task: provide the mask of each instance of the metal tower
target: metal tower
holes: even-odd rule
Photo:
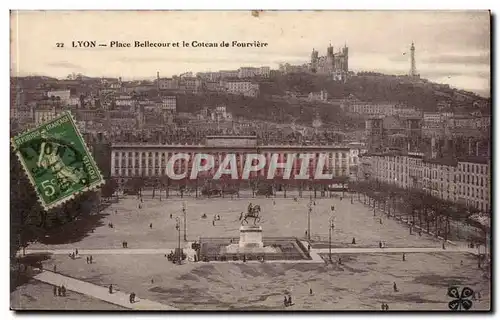
[[[413,42],[412,41],[411,50],[411,66],[409,74],[409,76],[413,77],[417,77],[419,76],[416,69],[415,54],[415,47]]]

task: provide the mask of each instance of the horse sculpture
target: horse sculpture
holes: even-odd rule
[[[259,223],[261,219],[259,215],[261,211],[261,209],[260,205],[256,205],[252,207],[250,205],[248,211],[244,216],[242,211],[239,219],[242,223],[242,225],[244,224],[248,224],[248,222],[247,218],[254,218],[254,224],[255,226],[258,221]]]

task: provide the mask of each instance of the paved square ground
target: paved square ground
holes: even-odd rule
[[[46,263],[47,268],[55,263],[61,273],[104,286],[111,284],[120,291],[136,292],[139,297],[171,305],[180,309],[209,309],[213,310],[246,309],[284,310],[282,302],[284,294],[291,294],[295,304],[291,309],[348,310],[378,310],[381,303],[388,303],[391,310],[447,310],[450,298],[445,295],[450,285],[467,286],[481,292],[482,301],[474,301],[474,310],[488,310],[490,291],[488,282],[477,269],[476,262],[473,255],[461,253],[416,253],[407,255],[404,263],[400,254],[342,254],[342,265],[291,263],[287,264],[269,263],[190,263],[179,266],[173,264],[161,255],[98,255],[93,265],[87,265],[83,259],[72,260],[65,256],[58,255]],[[396,282],[399,292],[393,292],[393,282]],[[308,294],[311,287],[313,295]]]
[[[10,296],[10,307],[15,310],[94,310],[98,310],[102,311],[107,310],[127,310],[119,306],[104,302],[100,300],[77,293],[68,291],[65,297],[53,296],[53,286],[34,280],[18,287]]]
[[[388,303],[391,310],[447,310],[450,299],[446,295],[449,285],[469,286],[483,295],[481,301],[474,301],[473,310],[485,310],[489,308],[490,282],[477,267],[476,257],[468,253],[443,252],[439,253],[410,253],[406,255],[407,261],[403,262],[401,254],[384,253],[334,255],[334,261],[342,257],[342,265],[294,263],[190,263],[175,265],[162,254],[102,254],[94,256],[94,265],[86,264],[85,256],[74,260],[65,255],[55,255],[43,265],[50,270],[57,264],[57,272],[102,286],[112,285],[119,290],[137,293],[138,297],[168,304],[181,309],[208,309],[212,310],[241,309],[282,310],[284,294],[291,294],[295,305],[285,310],[380,310],[381,303]],[[33,244],[29,248],[74,249],[94,249],[121,248],[122,241],[128,241],[128,248],[173,248],[177,246],[176,216],[182,216],[182,203],[186,204],[189,241],[203,237],[239,237],[239,213],[246,210],[249,202],[261,205],[264,237],[303,237],[307,226],[307,205],[309,200],[304,198],[296,202],[291,198],[219,199],[186,199],[174,198],[161,201],[145,196],[142,209],[138,208],[139,201],[134,197],[127,197],[106,209],[104,224],[79,242],[52,246]],[[373,211],[356,202],[352,205],[349,198],[317,199],[311,215],[311,231],[313,239],[326,241],[328,237],[328,220],[331,214],[330,207],[335,206],[335,228],[332,239],[335,247],[378,247],[379,241],[385,241],[388,247],[440,247],[442,243],[427,235],[410,235],[408,227],[382,216],[373,217]],[[221,215],[221,220],[211,224],[215,214]],[[400,288],[398,292],[393,291],[393,282]],[[352,237],[356,237],[356,245],[351,244]],[[106,226],[110,221],[114,228]],[[200,218],[204,214],[208,215],[206,219]]]
[[[71,248],[97,249],[105,248],[122,248],[122,241],[128,241],[128,248],[172,248],[177,246],[178,233],[175,228],[175,217],[180,216],[183,223],[182,204],[186,203],[187,221],[187,239],[193,241],[203,237],[239,237],[240,213],[247,210],[249,201],[262,207],[261,222],[264,237],[304,237],[307,229],[307,216],[309,199],[303,198],[296,202],[290,197],[271,199],[262,198],[238,199],[222,198],[202,199],[187,198],[153,199],[149,196],[144,196],[141,210],[138,208],[139,202],[136,197],[126,197],[106,209],[103,213],[108,215],[102,220],[103,224],[81,241],[69,244],[51,245],[52,249]],[[374,218],[372,211],[356,201],[352,205],[349,198],[340,199],[336,198],[330,199],[315,199],[316,204],[311,214],[311,234],[313,240],[328,241],[328,222],[332,213],[329,207],[334,206],[335,224],[332,241],[334,247],[344,247],[351,246],[352,237],[356,238],[356,247],[378,247],[380,241],[385,241],[388,247],[439,247],[440,243],[430,236],[409,235],[409,228],[382,215],[382,224],[380,224],[380,212]],[[221,220],[212,225],[213,217],[220,214]],[[43,245],[35,243],[29,248],[49,248]],[[108,228],[107,223],[112,223],[114,228]],[[208,215],[206,219],[200,218],[204,214]],[[152,222],[152,228],[148,227]]]

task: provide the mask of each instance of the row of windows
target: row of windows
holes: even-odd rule
[[[161,167],[138,168],[126,167],[114,167],[114,174],[117,175],[125,174],[126,175],[141,175],[139,174],[148,175],[161,175],[165,174],[165,170]],[[347,172],[346,169],[329,170],[322,173],[332,173],[336,176],[345,176]],[[174,173],[181,174],[186,172],[185,168],[174,168]],[[291,176],[300,174],[300,168],[296,168],[291,171]],[[278,175],[283,175],[285,171],[284,169],[276,169],[275,174]],[[261,174],[267,174],[267,170],[262,169],[262,170],[255,171]],[[315,170],[307,170],[310,175],[315,175]],[[207,172],[210,174],[214,174],[217,170],[212,169]],[[190,172],[189,169],[187,172]]]
[[[131,170],[135,169],[139,170],[142,169],[163,168],[167,167],[165,163],[156,163],[153,165],[152,161],[146,166],[145,162],[141,167],[137,161],[135,166],[130,163],[122,162],[122,164],[115,163],[114,167],[115,171],[121,169],[125,170],[126,169],[131,169]],[[326,172],[332,173],[334,171],[345,171],[348,169],[345,167],[335,166],[331,166],[325,165],[323,168],[325,173]],[[174,166],[174,168],[187,168],[191,170],[193,166],[191,165],[182,164],[178,161]],[[299,173],[301,169],[301,166],[294,166],[291,171]],[[307,171],[315,171],[317,167],[315,166],[309,166]],[[276,168],[277,172],[281,172],[286,169],[280,168]],[[259,170],[261,171],[268,170],[268,165],[266,168]],[[238,165],[239,169],[243,167],[242,165]]]
[[[396,180],[405,183],[409,180],[404,175],[396,174],[398,172],[385,172],[380,176],[391,181]],[[469,180],[467,175],[467,180],[464,179],[463,183],[466,183],[470,185],[474,185],[484,187],[486,182],[487,187],[488,179],[483,180],[483,178],[478,178],[474,180]],[[448,183],[443,184],[443,182],[440,183],[432,181],[425,180],[426,184],[429,185],[435,186],[435,188],[441,187],[442,190],[445,186],[448,188],[451,186],[447,184],[451,181],[447,180]],[[482,193],[482,189],[478,188],[477,194]],[[418,177],[417,173],[414,177]],[[460,184],[460,191],[462,187]],[[474,194],[473,190],[471,194]],[[465,185],[464,188],[465,191]],[[452,181],[455,182],[457,181]]]
[[[481,174],[487,174],[488,172],[487,165],[464,163],[459,163],[458,170],[463,172]],[[402,164],[410,162],[411,163],[415,163],[419,166],[422,166],[422,162],[409,159],[402,157],[397,157],[385,160],[384,167],[387,167],[387,162],[390,166],[394,167],[394,163],[400,163]],[[441,167],[446,171],[450,170],[450,167],[437,164],[430,164],[431,168],[430,169],[437,170]]]
[[[155,157],[157,158],[161,156],[162,158],[166,155],[171,156],[174,154],[179,154],[179,152],[172,153],[158,152],[114,152],[115,158],[118,158],[121,154],[122,158],[129,156],[128,157],[130,158],[134,156],[137,157],[141,156],[142,157]],[[340,158],[347,159],[347,153],[327,153],[330,159],[334,156],[332,155],[335,154],[335,158]],[[217,154],[210,154],[215,157],[220,155],[221,157],[227,153],[215,153]],[[237,158],[247,156],[243,153],[237,153],[236,156]],[[271,153],[262,153],[266,158],[270,157]],[[281,156],[292,155],[292,153],[282,153]],[[317,159],[320,155],[320,153],[316,153],[315,155]],[[296,157],[300,157],[301,153],[296,153]],[[197,153],[188,152],[188,154],[193,155]]]
[[[143,164],[146,161],[153,162],[151,161],[159,162],[163,162],[168,161],[167,158],[170,159],[172,158],[172,154],[167,157],[165,157],[162,153],[162,157],[115,157],[114,159],[115,163],[118,163],[121,159],[122,163],[127,161],[131,162],[134,161],[137,163],[141,160]],[[342,164],[347,164],[347,159],[338,160],[334,161],[331,155],[325,163],[331,162],[337,164],[337,165]],[[215,156],[213,160],[217,163],[225,159],[222,155],[219,159],[219,157]],[[238,156],[237,154],[236,159],[238,163],[244,162],[246,158]],[[288,159],[284,157],[280,157],[277,159],[279,163],[282,163],[288,160]],[[190,157],[188,161],[189,163],[193,162],[194,157]],[[266,161],[269,163],[271,159],[270,157],[266,157]],[[297,156],[295,159],[295,163],[301,160]],[[187,161],[184,159],[177,159],[181,161]],[[313,160],[312,163],[316,163]],[[318,157],[314,159],[319,159]]]
[[[445,178],[449,182],[453,178],[455,183],[457,179],[461,182],[463,179],[464,183],[467,176],[467,183],[469,183],[469,179],[474,184],[479,185],[481,180],[481,186],[483,186],[483,177],[479,177],[474,175],[467,175],[458,173],[456,174],[451,173],[451,174],[440,173],[436,170],[424,170],[424,177],[431,179],[441,179],[442,182]],[[401,166],[397,166],[389,164],[390,165],[383,165],[383,169],[379,168],[382,170],[396,170],[396,172],[403,172],[408,170],[408,167],[404,168]],[[416,172],[421,171],[417,169]]]

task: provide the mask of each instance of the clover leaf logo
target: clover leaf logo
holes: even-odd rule
[[[459,287],[449,287],[447,295],[455,300],[450,301],[448,305],[450,309],[455,311],[464,309],[465,310],[469,310],[472,306],[472,300],[468,298],[473,297],[474,291],[470,288],[465,286],[459,294]]]

